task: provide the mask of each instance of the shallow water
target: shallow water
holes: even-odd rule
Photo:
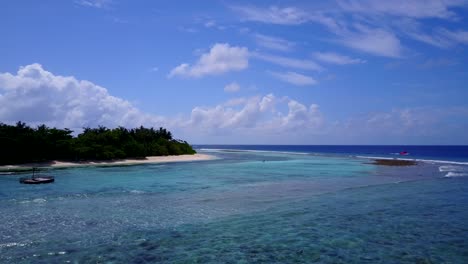
[[[57,178],[55,184],[32,186],[18,184],[19,175],[0,176],[0,263],[59,262],[84,263],[109,262],[121,263],[250,262],[285,263],[298,262],[349,263],[377,262],[388,263],[468,263],[468,177],[446,177],[448,168],[431,164],[402,168],[375,166],[362,159],[267,152],[261,153],[216,151],[221,160],[188,163],[148,165],[100,168],[79,168],[48,171]]]

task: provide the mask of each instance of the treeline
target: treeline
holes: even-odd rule
[[[130,158],[143,158],[147,156],[157,156],[191,154],[196,153],[187,142],[173,139],[171,132],[163,128],[158,129],[141,127],[133,129],[129,129],[122,127],[111,129],[101,126],[97,128],[84,128],[83,132],[74,138],[72,130],[66,129],[49,128],[43,124],[33,129],[21,121],[14,126],[0,123],[0,164],[16,164],[56,160],[82,161],[89,160],[106,160]]]

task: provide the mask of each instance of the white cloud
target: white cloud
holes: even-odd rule
[[[291,51],[295,44],[296,43],[288,41],[284,39],[279,38],[260,34],[255,34],[255,39],[258,45],[262,46],[269,49],[281,51]]]
[[[377,56],[393,58],[400,58],[404,56],[404,44],[401,39],[407,37],[440,48],[449,48],[455,45],[468,43],[468,31],[462,29],[458,30],[443,28],[432,28],[432,23],[418,23],[430,19],[438,19],[448,23],[456,23],[461,21],[461,9],[468,7],[468,0],[416,0],[412,1],[402,0],[389,1],[373,0],[338,0],[337,3],[310,4],[299,7],[292,6],[282,7],[272,6],[268,7],[240,6],[231,8],[244,20],[270,24],[291,25],[302,25],[308,23],[316,23],[323,26],[336,38],[334,42],[356,50]],[[276,45],[273,43],[264,42],[268,45]]]
[[[241,97],[237,97],[239,98],[234,98],[229,100],[222,104],[225,107],[234,107],[245,104],[248,100],[247,98]]]
[[[280,72],[271,72],[271,75],[281,80],[298,86],[302,86],[313,85],[317,84],[317,81],[311,77],[294,72],[278,73]]]
[[[204,24],[205,27],[210,28],[216,26],[216,22],[213,20],[208,20],[210,21],[206,21]]]
[[[348,131],[347,136],[351,136],[351,139],[380,145],[383,141],[387,144],[429,144],[459,144],[464,142],[468,142],[468,138],[464,132],[468,127],[468,122],[459,122],[468,118],[468,107],[463,107],[454,106],[441,108],[433,107],[419,107],[397,108],[387,111],[369,113],[359,116],[352,117],[345,123],[336,128]]]
[[[459,44],[468,44],[468,31],[460,30],[450,30],[441,27],[437,28],[430,33],[424,32],[420,23],[416,21],[412,20],[403,20],[397,24],[402,33],[411,38],[418,41],[437,47],[447,49]]]
[[[73,129],[79,129],[86,126],[96,126],[100,125],[111,126],[138,126],[144,124],[158,125],[164,120],[160,117],[144,114],[127,101],[110,95],[106,89],[87,81],[78,80],[72,76],[59,76],[47,71],[39,64],[32,64],[20,68],[16,75],[8,73],[0,73],[0,118],[3,122],[12,123],[20,120],[34,125],[44,123],[50,126],[65,127]]]
[[[384,142],[391,144],[468,144],[468,138],[465,132],[468,128],[468,107],[458,106],[438,108],[425,107],[400,109],[358,116],[350,116],[347,122],[335,122],[325,120],[317,104],[306,104],[287,97],[278,97],[272,94],[261,96],[235,98],[216,105],[207,107],[195,106],[190,114],[171,118],[144,113],[127,101],[109,94],[108,90],[91,82],[78,79],[72,76],[60,76],[47,71],[39,64],[32,64],[20,68],[17,73],[0,73],[0,121],[7,123],[14,123],[20,120],[34,126],[43,123],[49,126],[66,127],[76,130],[86,126],[94,127],[101,125],[109,127],[124,126],[128,127],[145,126],[167,127],[176,135],[193,143],[273,143],[277,142],[301,144],[334,143],[376,144]]]
[[[467,6],[468,1],[464,0],[425,0],[407,1],[403,0],[391,1],[368,0],[362,1],[349,0],[338,2],[345,12],[364,19],[372,27],[379,25],[378,33],[373,29],[369,30],[358,28],[357,38],[352,38],[344,42],[347,46],[359,49],[351,43],[360,44],[354,40],[361,39],[360,34],[367,36],[375,36],[373,42],[369,37],[364,37],[363,41],[369,44],[362,45],[360,50],[389,57],[398,57],[401,52],[399,41],[395,36],[400,35],[440,48],[449,48],[455,45],[468,43],[468,31],[461,30],[455,31],[448,30],[444,28],[431,28],[430,24],[419,22],[423,19],[434,18],[448,20],[451,22],[457,22],[459,18],[456,12],[456,8],[460,7]],[[379,42],[383,48],[380,50],[372,49],[369,47],[378,47]]]
[[[216,75],[231,71],[239,71],[248,68],[248,55],[249,57],[248,49],[244,47],[231,46],[226,43],[218,43],[213,45],[209,52],[201,55],[197,62],[193,65],[185,63],[181,64],[173,69],[168,76],[170,78],[176,76],[201,77],[207,75]]]
[[[287,115],[282,118],[282,124],[284,127],[295,128],[303,128],[307,127],[311,125],[317,127],[322,124],[323,120],[321,115],[319,111],[319,106],[315,104],[310,105],[309,108],[302,104],[294,100],[290,100],[288,103],[288,108],[289,110]]]
[[[347,56],[331,52],[317,52],[313,54],[318,60],[328,63],[341,65],[352,64],[359,64],[364,63],[367,61],[360,59],[354,59]]]
[[[220,25],[214,20],[208,20],[204,22],[203,21],[203,26],[207,28],[212,29],[224,30],[228,27]]]
[[[277,100],[273,94],[268,94],[262,98],[259,104],[259,109],[262,113],[263,112],[270,110],[274,110],[275,105]]]
[[[456,31],[449,31],[443,28],[438,28],[429,33],[426,33],[423,28],[423,23],[420,22],[414,19],[400,19],[394,23],[398,31],[410,38],[433,46],[446,49],[460,43],[457,39],[457,37],[453,38],[451,33],[455,33]],[[463,31],[457,31],[459,32],[463,33]],[[463,34],[458,35],[462,36]],[[463,44],[463,40],[461,43]]]
[[[233,82],[228,84],[224,87],[224,91],[226,92],[230,92],[232,93],[234,92],[238,92],[240,90],[240,86],[235,82]]]
[[[252,57],[266,61],[283,66],[284,67],[295,68],[305,70],[310,70],[319,71],[323,70],[323,68],[315,62],[311,60],[304,60],[291,58],[280,56],[266,54],[258,53],[251,53]]]
[[[450,19],[457,18],[456,14],[452,11],[450,9],[455,7],[462,6],[468,2],[464,0],[413,0],[411,1],[403,0],[383,1],[379,0],[348,0],[346,1],[342,0],[338,2],[342,8],[349,12],[360,13],[367,13],[380,14],[418,18],[429,18]]]
[[[336,10],[327,12],[310,10],[306,12],[295,7],[280,8],[273,6],[267,8],[263,8],[248,6],[236,7],[234,9],[246,20],[272,24],[296,25],[308,22],[314,22],[326,27],[329,31],[337,37],[336,43],[339,43],[353,49],[379,56],[398,58],[402,56],[402,46],[395,33],[386,28],[375,27],[375,25],[367,26],[357,23],[353,20],[344,22],[342,16],[336,16],[337,12],[347,11],[351,12],[352,8],[350,7],[346,10]],[[346,6],[344,3],[340,5]]]
[[[188,75],[190,67],[190,65],[186,63],[183,63],[171,70],[171,71],[168,76],[170,78],[171,78],[178,75],[182,76],[187,75]]]
[[[314,104],[307,105],[287,97],[277,97],[272,94],[247,98],[236,98],[214,106],[206,107],[195,107],[189,118],[180,124],[180,128],[192,139],[201,143],[264,143],[327,144],[388,144],[426,144],[430,143],[449,144],[458,144],[468,142],[468,138],[464,132],[468,128],[468,122],[458,122],[468,117],[468,111],[467,107],[431,108],[423,107],[398,109],[355,116],[349,116],[349,120],[341,121],[326,120],[322,114],[318,105]]]
[[[72,76],[60,76],[47,71],[39,64],[32,64],[20,68],[16,74],[6,73],[0,73],[0,121],[7,123],[15,123],[22,120],[32,126],[40,124],[56,127],[67,127],[78,132],[83,127],[95,127],[102,125],[109,127],[123,126],[127,127],[148,126],[165,126],[179,136],[183,135],[185,139],[203,138],[207,135],[217,134],[227,138],[232,133],[239,133],[239,140],[244,136],[254,137],[264,134],[276,135],[299,128],[314,129],[321,123],[321,115],[312,104],[308,107],[287,97],[278,98],[272,94],[243,98],[235,98],[212,107],[194,107],[189,116],[182,115],[175,118],[163,117],[145,113],[140,110],[127,101],[109,94],[108,90],[91,82],[78,79]],[[278,111],[275,106],[286,110]]]
[[[456,60],[447,58],[430,58],[432,59],[427,59],[425,62],[420,65],[420,68],[425,69],[430,69],[442,67],[448,67],[453,66],[458,64],[458,62]]]
[[[406,31],[405,33],[411,38],[418,41],[434,46],[441,48],[448,48],[452,46],[453,44],[450,40],[445,37],[438,35],[427,34],[422,32],[410,31]]]
[[[112,3],[112,0],[78,0],[74,2],[78,4],[80,4],[79,5],[96,8],[105,8],[109,7]]]
[[[453,31],[448,30],[443,28],[442,28],[438,30],[438,32],[439,34],[444,37],[455,43],[466,44],[468,44],[468,31],[461,30]]]
[[[308,107],[298,102],[287,97],[279,98],[271,94],[262,97],[258,96],[236,100],[236,103],[229,102],[211,107],[195,107],[192,111],[189,121],[184,124],[186,128],[211,135],[221,133],[225,136],[238,132],[241,137],[245,132],[250,136],[277,133],[283,133],[287,131],[293,132],[299,128],[310,130],[314,130],[323,124],[322,117],[317,105],[313,104]],[[277,105],[287,109],[285,112],[278,111],[276,108]]]
[[[379,56],[387,57],[398,58],[402,57],[403,49],[401,45],[400,41],[395,34],[389,31],[383,29],[375,28],[370,28],[363,25],[355,25],[358,31],[352,32],[348,32],[341,35],[341,39],[338,40],[338,42],[346,46],[354,49],[360,51]]]
[[[281,8],[274,6],[267,8],[261,8],[250,6],[236,6],[231,8],[237,12],[241,15],[243,20],[252,21],[275,24],[291,25],[295,25],[304,23],[308,21],[308,14],[301,10],[294,7],[289,7]]]
[[[227,128],[231,131],[243,131],[252,135],[256,133],[268,133],[299,126],[308,126],[312,124],[310,120],[317,120],[319,113],[310,109],[295,101],[286,97],[278,98],[271,94],[246,98],[236,98],[212,107],[194,107],[189,117],[168,118],[144,113],[127,101],[111,95],[106,89],[88,81],[79,80],[72,76],[60,76],[47,71],[39,64],[32,64],[20,68],[16,74],[0,73],[0,121],[8,123],[14,123],[20,120],[32,125],[43,124],[59,127],[66,127],[77,130],[87,126],[94,127],[101,125],[112,127],[120,126],[133,127],[142,125],[151,126],[166,126],[183,134],[196,130],[206,133],[205,129],[213,133],[225,132]],[[276,104],[286,106],[288,110],[284,113],[275,109]]]

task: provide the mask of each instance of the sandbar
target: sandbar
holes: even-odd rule
[[[392,166],[410,166],[417,165],[417,162],[413,160],[392,159],[391,159],[375,159],[373,163],[370,163],[375,165]]]
[[[180,162],[184,162],[203,161],[216,159],[216,157],[211,155],[197,153],[192,155],[193,154],[170,156],[150,156],[145,158],[139,159],[128,159],[105,161],[85,161],[79,162],[59,161],[55,161],[35,163],[22,164],[12,165],[6,165],[0,166],[0,171],[14,171],[29,170],[33,167],[42,168],[69,168],[76,167],[99,166],[114,166],[133,165],[144,164],[157,163]]]

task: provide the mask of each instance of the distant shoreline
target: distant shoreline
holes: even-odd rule
[[[212,155],[202,154],[197,153],[197,154],[176,155],[172,156],[151,156],[141,159],[128,159],[105,161],[86,161],[78,162],[60,161],[56,161],[33,163],[10,165],[4,165],[0,166],[0,171],[6,172],[11,171],[23,171],[30,170],[34,167],[41,168],[62,168],[85,167],[90,167],[103,166],[101,167],[112,166],[135,165],[142,164],[161,163],[176,162],[180,162],[203,161],[216,159],[216,157]]]

